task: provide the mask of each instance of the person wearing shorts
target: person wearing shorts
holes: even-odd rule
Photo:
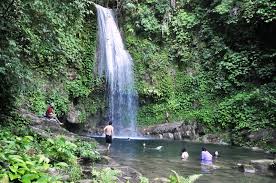
[[[105,126],[104,130],[105,138],[107,146],[107,150],[109,150],[112,143],[112,139],[113,131],[114,130],[112,124],[111,120],[107,126]]]

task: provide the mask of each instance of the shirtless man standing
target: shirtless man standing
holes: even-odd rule
[[[105,136],[106,142],[108,145],[107,146],[107,150],[109,150],[112,142],[112,138],[113,130],[112,122],[110,120],[109,124],[110,125],[108,125],[104,128],[104,132],[106,137]]]

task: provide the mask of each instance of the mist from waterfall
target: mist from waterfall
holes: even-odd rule
[[[108,118],[113,122],[114,130],[116,136],[123,136],[132,137],[137,136],[136,125],[137,101],[138,96],[136,91],[134,87],[134,82],[132,65],[133,65],[132,59],[129,53],[124,47],[123,41],[118,28],[114,14],[113,10],[97,5],[95,5],[97,10],[98,32],[98,46],[97,51],[98,73],[101,78],[104,74],[107,84],[108,100]]]

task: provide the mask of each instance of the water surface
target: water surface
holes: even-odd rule
[[[184,176],[195,174],[204,174],[197,182],[200,183],[255,183],[275,183],[276,178],[255,174],[249,174],[243,173],[234,168],[233,167],[238,163],[246,162],[253,159],[260,159],[267,158],[266,154],[262,152],[255,152],[248,149],[230,146],[208,144],[194,143],[182,141],[161,140],[129,139],[113,139],[113,142],[109,156],[116,160],[120,164],[132,167],[139,171],[146,177],[153,179],[157,177],[167,177],[172,174],[170,170],[176,171],[179,175]],[[213,161],[213,167],[206,166],[201,164],[199,159],[202,145],[206,147],[210,153],[217,151],[222,155]],[[187,161],[183,161],[180,159],[181,149],[185,146],[190,156]],[[104,144],[104,138],[96,138],[100,143]],[[164,146],[160,151],[153,149],[158,146]],[[143,148],[143,143],[146,143],[146,148]]]

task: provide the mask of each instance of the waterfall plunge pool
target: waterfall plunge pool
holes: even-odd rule
[[[187,176],[195,174],[204,174],[195,183],[266,183],[275,183],[275,177],[270,177],[257,174],[252,174],[240,172],[237,168],[232,168],[239,163],[248,162],[251,160],[268,158],[266,153],[253,151],[243,148],[230,146],[209,144],[195,143],[183,141],[147,139],[136,139],[114,138],[109,155],[112,158],[120,164],[124,166],[129,166],[135,169],[151,180],[158,177],[167,177],[173,173],[169,170],[175,170],[180,176]],[[213,167],[206,166],[201,164],[199,159],[202,146],[206,147],[210,153],[217,151],[219,152],[220,156],[213,161]],[[180,158],[181,150],[184,146],[189,154],[189,159],[183,162]],[[97,137],[96,140],[103,145],[105,144],[105,139],[101,137]],[[159,150],[153,149],[159,146],[164,146]],[[146,144],[146,148],[142,147],[144,142]]]

